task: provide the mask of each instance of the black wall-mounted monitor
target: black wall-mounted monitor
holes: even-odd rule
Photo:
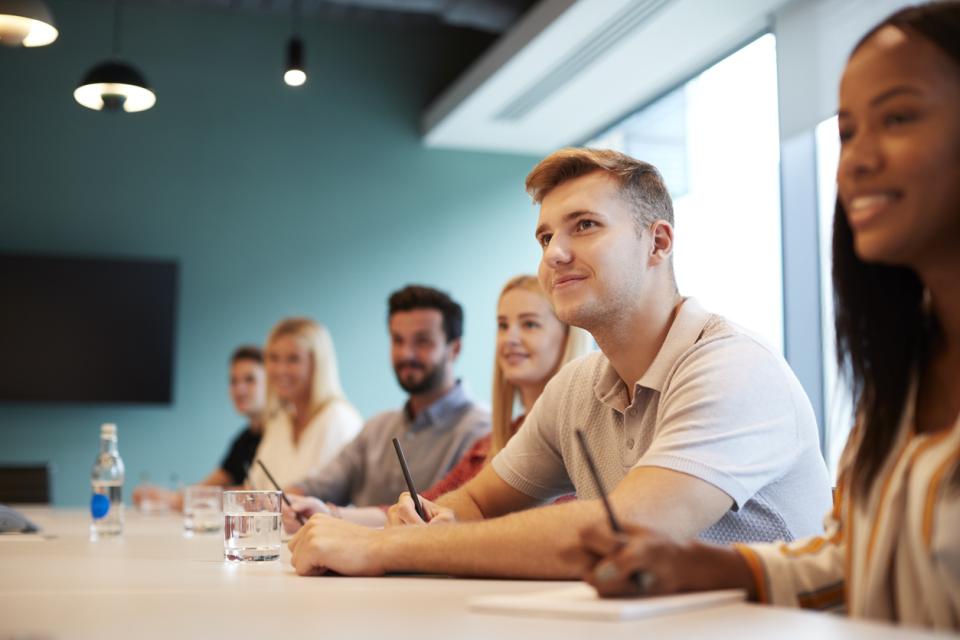
[[[0,253],[0,402],[54,402],[171,404],[172,400],[178,273],[177,262],[167,261],[88,258]]]

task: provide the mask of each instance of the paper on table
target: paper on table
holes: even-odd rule
[[[742,589],[723,590],[629,599],[600,599],[593,588],[585,584],[524,594],[481,596],[470,599],[467,606],[477,612],[558,617],[613,621],[630,620],[688,610],[722,605],[745,600],[746,594]]]

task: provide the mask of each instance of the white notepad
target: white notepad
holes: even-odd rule
[[[585,584],[524,594],[496,595],[475,597],[468,600],[469,609],[479,612],[557,617],[613,621],[630,620],[732,603],[745,600],[746,592],[738,589],[710,591],[664,596],[624,599],[600,599],[593,588]]]

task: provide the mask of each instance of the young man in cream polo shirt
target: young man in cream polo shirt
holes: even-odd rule
[[[574,436],[574,429],[583,428],[618,517],[680,538],[695,537],[716,542],[790,539],[819,531],[830,500],[829,480],[820,452],[814,415],[802,388],[783,359],[736,326],[678,294],[672,267],[673,213],[669,195],[656,168],[616,152],[566,148],[544,159],[527,178],[527,189],[541,206],[535,237],[544,250],[538,276],[560,319],[590,331],[602,351],[571,363],[553,378],[516,436],[470,483],[432,503],[424,502],[430,524],[423,527],[406,495],[390,510],[392,524],[421,524],[370,530],[317,515],[291,540],[292,563],[299,574],[317,574],[329,569],[343,574],[374,575],[390,572],[424,572],[497,577],[577,578],[578,529],[605,516]],[[580,499],[531,510],[573,490]]]

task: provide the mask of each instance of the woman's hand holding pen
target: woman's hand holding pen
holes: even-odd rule
[[[741,588],[747,591],[750,598],[755,599],[755,586],[752,574],[742,557],[733,549],[708,545],[696,541],[680,542],[644,527],[622,523],[623,533],[614,533],[606,523],[599,522],[580,531],[580,540],[584,563],[583,579],[595,588],[601,597],[625,597],[641,595],[663,595],[681,592],[731,588]]]
[[[620,533],[612,531],[606,522],[599,522],[580,530],[580,540],[585,564],[583,579],[596,588],[601,597],[616,597],[673,593],[682,590],[676,569],[683,552],[679,545],[671,539],[663,537],[645,528],[625,523],[621,525],[624,531]]]
[[[427,500],[420,496],[419,500],[428,518],[427,524],[423,521],[417,513],[414,503],[409,492],[403,492],[396,503],[387,510],[388,527],[395,526],[434,524],[456,522],[456,517],[454,511]]]
[[[318,514],[334,515],[329,506],[325,503],[317,498],[306,496],[289,495],[290,505],[282,504],[282,520],[284,530],[289,534],[294,534],[303,526],[296,516],[300,515],[304,521],[308,519],[314,514]]]

